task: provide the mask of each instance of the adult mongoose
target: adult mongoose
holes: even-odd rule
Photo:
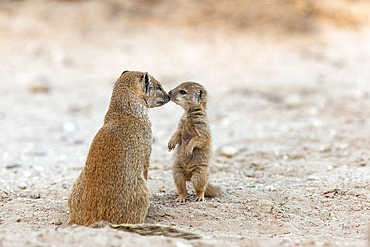
[[[219,196],[222,192],[221,187],[209,184],[209,166],[211,155],[211,135],[207,118],[207,92],[203,86],[198,83],[192,82],[184,82],[169,92],[169,96],[173,102],[179,105],[184,109],[184,113],[180,121],[177,129],[169,141],[168,146],[169,150],[176,148],[174,156],[173,173],[174,181],[178,191],[178,197],[176,201],[185,202],[187,196],[186,181],[191,181],[196,191],[197,201],[204,201],[204,196],[209,197]]]
[[[143,223],[149,207],[149,190],[147,184],[147,178],[152,139],[151,123],[148,116],[148,108],[161,106],[169,101],[169,96],[162,88],[161,84],[152,76],[147,73],[132,71],[124,71],[115,83],[108,111],[105,116],[103,127],[99,130],[92,142],[84,168],[75,182],[68,200],[69,212],[69,223],[87,226],[99,221],[106,221],[112,224],[136,224]]]

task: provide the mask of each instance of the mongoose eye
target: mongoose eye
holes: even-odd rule
[[[162,91],[162,90],[161,86],[157,86],[157,90]]]
[[[180,90],[179,93],[184,95],[185,93],[186,95],[186,91],[182,90]]]

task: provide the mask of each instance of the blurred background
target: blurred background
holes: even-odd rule
[[[330,62],[335,70],[342,69],[347,63],[355,49],[368,49],[366,32],[361,31],[369,24],[369,0],[263,0],[259,1],[247,0],[197,0],[135,0],[80,1],[74,0],[55,1],[37,0],[0,0],[0,24],[2,68],[0,72],[1,81],[10,81],[25,86],[33,80],[42,84],[48,83],[52,87],[68,80],[75,83],[90,79],[111,82],[124,70],[143,70],[151,72],[165,83],[175,84],[185,80],[196,80],[220,87],[224,84],[269,84],[279,82],[309,83],[335,79],[326,74],[317,79],[306,75],[312,73],[307,67],[313,67],[316,71],[324,69],[316,65],[318,61],[325,66]],[[321,72],[327,74],[334,71],[329,69]]]

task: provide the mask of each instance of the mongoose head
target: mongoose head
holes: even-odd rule
[[[203,86],[198,83],[194,82],[185,82],[172,89],[169,93],[170,99],[175,103],[181,106],[186,110],[193,106],[201,106],[206,107],[207,99],[207,92]]]
[[[161,106],[169,102],[170,98],[159,82],[152,76],[145,72],[129,71],[125,71],[120,76],[119,80],[126,83],[126,88],[129,88],[134,91],[134,93],[143,99],[147,103],[147,107],[152,108]]]

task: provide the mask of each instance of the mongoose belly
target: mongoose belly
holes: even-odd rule
[[[191,177],[194,172],[198,172],[206,170],[208,170],[208,160],[209,152],[208,148],[203,150],[198,148],[194,148],[192,155],[188,157],[185,154],[186,143],[183,144],[178,146],[176,152],[174,165],[180,168],[184,175],[187,181],[190,181]]]

